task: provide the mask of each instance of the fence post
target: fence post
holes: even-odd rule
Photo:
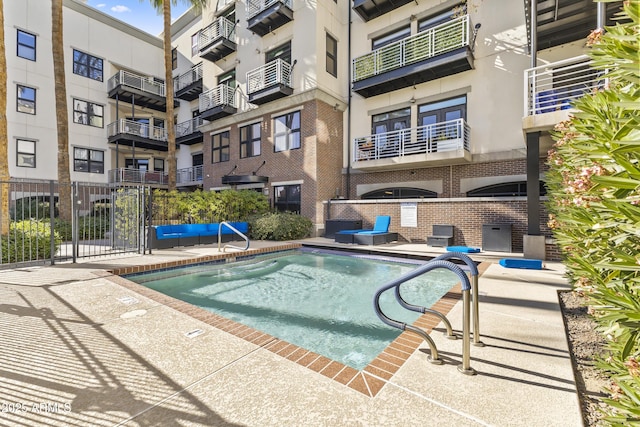
[[[78,239],[79,232],[78,228],[79,228],[78,210],[77,206],[78,200],[77,187],[77,183],[73,182],[71,185],[72,219],[72,262],[75,263],[77,262],[78,253],[79,237]]]
[[[49,204],[50,226],[50,259],[51,265],[55,265],[55,209],[54,186],[54,181],[50,179],[49,192]]]
[[[150,256],[152,253],[152,249],[150,233],[152,233],[153,217],[153,213],[152,209],[153,205],[153,191],[150,187],[149,189],[148,204],[146,213],[145,217],[147,222],[146,227],[146,232],[145,237],[148,243],[148,249]]]

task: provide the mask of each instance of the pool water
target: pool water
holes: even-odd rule
[[[364,368],[400,334],[400,330],[385,325],[376,315],[373,306],[373,297],[376,290],[385,283],[416,268],[416,264],[408,260],[394,262],[386,258],[377,258],[312,251],[287,251],[274,254],[262,255],[238,262],[201,265],[127,276],[132,281],[210,311],[360,370]],[[460,280],[449,270],[438,269],[402,284],[403,299],[414,304],[431,307]],[[412,324],[420,314],[399,308],[391,289],[381,296],[381,308],[391,318]]]

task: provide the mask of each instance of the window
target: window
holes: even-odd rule
[[[104,173],[104,152],[99,150],[94,150],[83,148],[74,148],[74,171],[78,172],[99,173]]]
[[[462,96],[450,99],[422,105],[418,106],[418,135],[417,139],[419,144],[428,144],[428,152],[443,151],[447,149],[447,145],[436,141],[450,140],[462,137],[462,128],[458,119],[466,119],[466,96]]]
[[[178,53],[177,48],[173,48],[171,52],[171,56],[172,70],[173,70],[177,69],[178,65]]]
[[[218,85],[224,85],[229,87],[235,90],[236,86],[236,73],[235,69],[232,69],[218,76]]]
[[[73,119],[74,123],[103,128],[104,106],[85,101],[74,99],[73,102],[74,108]]]
[[[375,149],[376,156],[381,157],[397,157],[405,148],[405,144],[410,143],[410,108],[406,108],[372,116],[372,134],[374,135]]]
[[[17,111],[23,113],[35,115],[36,113],[36,89],[27,86],[17,85]]]
[[[230,131],[226,131],[212,136],[212,163],[216,163],[225,162],[229,161],[230,143]]]
[[[467,192],[467,197],[497,197],[520,196],[527,196],[527,181],[520,181],[518,182],[501,183],[478,188]],[[544,182],[540,181],[539,192],[540,190],[540,196],[545,196],[547,193],[547,189]]]
[[[326,36],[326,71],[335,77],[337,76],[337,40],[327,33]]]
[[[277,47],[272,50],[265,53],[265,63],[268,63],[277,59],[282,59],[285,63],[291,64],[291,42],[286,43]]]
[[[240,128],[240,158],[244,158],[258,156],[261,154],[261,123],[254,123]]]
[[[164,171],[165,169],[165,163],[164,159],[159,158],[155,158],[154,161],[154,171]]]
[[[33,61],[37,60],[36,59],[36,36],[21,30],[17,30],[17,56],[23,58]]]
[[[16,165],[19,167],[24,167],[35,168],[36,164],[35,141],[18,139],[16,144],[17,154],[17,161]]]
[[[384,46],[405,38],[411,35],[411,31],[410,27],[405,27],[372,40],[372,50],[378,49]]]
[[[98,81],[103,81],[103,60],[83,52],[73,49],[73,73],[79,75]]]
[[[437,198],[437,193],[427,190],[415,188],[388,188],[386,189],[374,190],[361,196],[362,199],[398,199],[421,198]]]
[[[275,143],[274,150],[276,152],[300,148],[301,144],[300,125],[300,112],[296,111],[285,115],[274,118],[274,139]]]
[[[451,9],[432,16],[428,17],[424,19],[418,23],[418,32],[421,32],[459,17],[466,15],[466,4],[463,3],[456,6]]]
[[[198,56],[199,54],[198,39],[199,41],[199,33],[198,33],[191,35],[191,53],[192,57],[194,56]]]
[[[277,211],[284,212],[286,211],[296,213],[300,213],[301,207],[301,187],[298,183],[297,185],[277,186],[274,187],[274,206]]]

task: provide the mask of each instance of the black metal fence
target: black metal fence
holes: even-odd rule
[[[74,182],[70,184],[62,184],[55,181],[27,180],[0,181],[1,196],[0,201],[0,268],[40,264],[52,264],[63,261],[75,261],[79,258],[108,256],[113,254],[135,252],[142,253],[146,250],[145,235],[145,205],[149,192],[147,187],[120,187],[104,184]],[[71,195],[66,211],[71,213],[70,218],[62,219],[59,212],[64,211],[60,197],[63,185],[67,185]]]

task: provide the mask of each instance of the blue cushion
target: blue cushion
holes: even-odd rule
[[[385,233],[388,232],[389,227],[391,218],[390,216],[377,216],[376,219],[373,229],[373,231],[381,232]]]
[[[542,269],[542,261],[534,259],[518,259],[507,258],[499,260],[499,264],[504,267],[509,268],[535,269],[538,270]]]
[[[480,248],[475,248],[463,246],[447,246],[446,249],[449,252],[470,253],[478,253],[480,252]]]
[[[381,231],[369,230],[365,230],[354,234],[366,235],[385,234],[388,232]]]
[[[372,230],[355,229],[353,230],[341,230],[335,233],[336,234],[344,234],[342,235],[350,234],[354,234],[369,231],[374,231]]]

